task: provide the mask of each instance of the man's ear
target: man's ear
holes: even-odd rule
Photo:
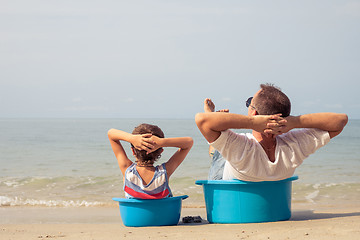
[[[254,109],[252,109],[250,113],[252,116],[255,116],[260,114]]]

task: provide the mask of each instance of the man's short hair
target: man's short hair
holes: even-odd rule
[[[261,115],[271,115],[281,113],[282,117],[286,117],[290,115],[291,107],[291,103],[288,97],[282,92],[280,88],[277,87],[272,84],[260,84],[261,90],[256,97],[255,102],[254,104],[257,112]]]

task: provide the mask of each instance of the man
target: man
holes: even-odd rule
[[[236,179],[247,181],[274,181],[289,178],[294,174],[296,168],[302,164],[303,160],[330,141],[330,139],[340,134],[348,120],[347,114],[330,113],[318,113],[295,116],[290,116],[291,104],[287,96],[278,88],[270,84],[262,84],[260,90],[251,98],[247,100],[248,115],[233,114],[225,110],[218,112],[214,112],[215,107],[211,99],[206,99],[204,103],[205,112],[196,114],[195,120],[199,129],[210,145],[216,149],[226,160],[223,171],[219,179],[229,180]],[[229,129],[252,129],[252,134],[237,134]],[[217,161],[222,157],[215,151],[213,168],[222,164]]]

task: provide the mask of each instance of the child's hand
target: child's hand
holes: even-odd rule
[[[147,152],[149,153],[153,152],[162,147],[164,147],[161,144],[161,140],[162,142],[163,138],[160,138],[154,135],[153,134],[150,138],[151,142],[152,140],[152,145],[153,149],[152,147],[151,151]]]
[[[152,139],[152,134],[143,134],[139,135],[133,135],[133,138],[131,142],[136,149],[140,150],[144,150],[148,153],[155,151],[157,148],[154,151],[155,145],[155,144],[153,140]]]

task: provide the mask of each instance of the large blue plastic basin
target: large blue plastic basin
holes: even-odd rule
[[[211,223],[243,223],[270,222],[284,220],[288,220],[291,216],[291,201],[292,181],[298,179],[297,175],[284,180],[276,181],[252,182],[248,182],[237,180],[200,180],[196,181],[196,185],[202,185],[203,187],[205,201],[207,214],[207,220]]]
[[[178,224],[181,213],[182,200],[188,198],[188,195],[179,196],[160,199],[137,199],[115,198],[112,199],[119,202],[120,213],[122,221],[125,226],[132,227],[157,226],[161,226],[174,225]]]

